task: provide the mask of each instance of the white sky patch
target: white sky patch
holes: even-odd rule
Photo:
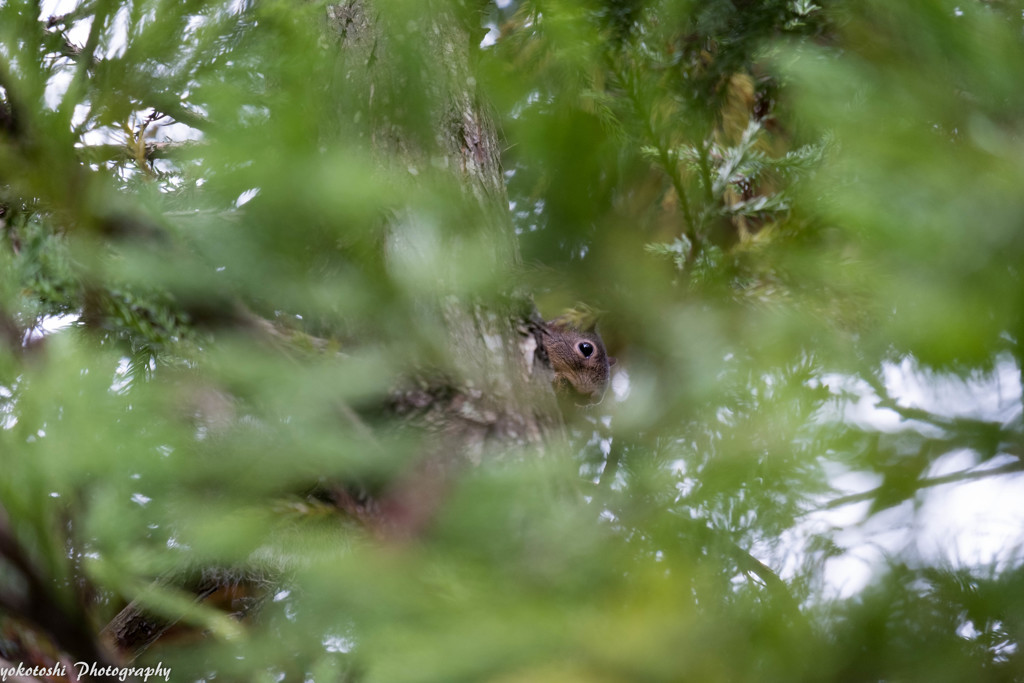
[[[40,326],[44,334],[50,334],[67,328],[71,326],[80,319],[80,315],[76,313],[56,316],[48,316],[44,317]]]
[[[628,372],[624,369],[618,369],[613,372],[611,383],[611,387],[615,400],[619,402],[626,400],[630,393],[630,381]]]
[[[947,374],[936,373],[922,369],[911,359],[906,359],[898,365],[887,364],[883,369],[886,386],[893,394],[898,396],[902,405],[917,407],[945,416],[972,417],[1003,422],[1021,417],[1021,396],[1020,371],[1010,354],[1003,354],[996,358],[993,372],[988,375],[965,379]]]
[[[39,19],[45,20],[52,16],[59,16],[70,13],[79,5],[79,0],[43,0],[40,4],[40,12]],[[81,21],[69,30],[68,36],[71,41],[79,44],[84,45],[87,39],[89,30],[90,21]]]
[[[235,207],[241,207],[256,197],[259,193],[259,188],[252,188],[241,193],[235,202]]]
[[[123,56],[126,52],[129,35],[130,23],[130,18],[129,7],[126,6],[121,8],[115,16],[112,25],[112,32],[108,50],[106,56],[109,59]]]
[[[919,521],[918,548],[923,555],[937,561],[944,560],[953,566],[995,564],[1005,567],[1020,561],[1021,545],[1024,540],[1024,474],[1010,474],[938,487],[923,497],[924,501],[917,515]],[[971,464],[974,456],[966,454],[962,466]],[[992,465],[1007,464],[1008,459],[999,459]]]
[[[921,506],[916,512],[916,544],[918,552],[933,562],[945,561],[955,566],[1016,562],[1024,532],[1024,474],[1005,475],[938,486],[918,493]],[[997,358],[991,374],[966,378],[922,370],[911,359],[885,369],[885,383],[900,404],[921,408],[942,416],[972,418],[1008,424],[1021,420],[1021,393],[1020,370],[1012,358],[1007,354]],[[935,477],[969,470],[996,467],[1013,462],[1016,458],[998,455],[987,463],[980,463],[978,454],[965,448],[945,454],[930,467],[926,476]]]
[[[825,564],[823,577],[827,588],[826,595],[831,593],[836,597],[849,597],[864,589],[888,558],[898,556],[907,550],[913,533],[912,520],[913,513],[911,500],[900,505],[877,513],[862,524],[844,525],[842,531],[835,536],[835,541],[848,551],[841,556],[829,559]],[[869,503],[865,502],[853,506],[853,514],[867,515]]]
[[[130,384],[131,380],[129,376],[129,370],[130,360],[126,357],[122,357],[119,361],[117,369],[115,371],[114,379],[111,385],[111,391],[116,394],[120,393],[126,389]]]
[[[122,56],[127,48],[129,33],[129,9],[121,8],[112,20],[108,34],[106,58]],[[202,138],[201,132],[185,124],[176,122],[164,124],[158,122],[149,127],[148,137],[155,141],[174,141],[197,140]],[[72,82],[75,64],[56,72],[48,81],[44,94],[45,105],[54,111],[58,108]],[[104,127],[85,131],[82,140],[85,145],[124,144],[124,136],[121,130]],[[79,5],[79,0],[46,0],[40,4],[40,19],[44,21],[50,17],[63,15],[73,11]],[[91,15],[76,22],[65,32],[70,42],[81,47],[87,42],[92,20]],[[92,110],[88,103],[77,104],[72,120],[74,126],[80,126]],[[190,26],[199,26],[206,18],[200,16],[191,18]],[[188,92],[182,94],[183,101],[187,98]],[[138,113],[141,118],[149,110]]]
[[[25,334],[24,343],[37,341],[49,335],[67,328],[71,326],[80,319],[80,314],[69,314],[53,316],[44,316],[41,320],[38,325],[28,329]]]
[[[46,18],[50,16],[66,14],[74,9],[79,4],[78,0],[43,0],[40,4],[40,18]]]
[[[919,490],[913,499],[868,517],[870,502],[861,502],[811,514],[797,534],[834,529],[833,540],[847,551],[825,563],[825,598],[846,598],[862,590],[889,558],[901,557],[912,563],[917,559],[942,566],[965,567],[995,564],[1003,568],[1021,563],[1024,534],[1024,473],[999,475],[972,481],[960,481]],[[1008,354],[996,358],[992,372],[965,378],[924,369],[911,359],[883,366],[884,387],[900,407],[921,408],[941,417],[964,417],[1009,424],[1022,419],[1020,369]],[[901,418],[895,411],[877,406],[879,399],[866,383],[841,376],[829,376],[825,381],[835,390],[851,391],[853,398],[843,402],[841,417],[851,423],[891,433],[909,428],[935,437],[943,432],[939,427]],[[923,475],[928,478],[1003,466],[1017,459],[1000,454],[983,464],[976,452],[963,448],[941,456]],[[840,495],[869,491],[883,483],[879,475],[846,470],[834,464],[828,478]]]
[[[17,418],[14,414],[15,404],[13,400],[13,392],[7,387],[0,385],[0,429],[5,430],[12,429],[17,423]]]
[[[63,70],[58,72],[51,77],[47,83],[44,93],[44,101],[46,106],[51,110],[56,111],[73,79],[73,73],[69,70]]]
[[[487,48],[496,44],[498,37],[500,37],[500,31],[497,25],[493,24],[487,24],[488,31],[481,41],[479,47],[482,48]]]
[[[347,653],[352,651],[355,646],[355,642],[350,638],[344,636],[332,635],[328,635],[323,640],[323,645],[326,651],[337,653]]]

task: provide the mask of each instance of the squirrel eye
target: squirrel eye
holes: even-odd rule
[[[583,341],[578,344],[577,348],[584,358],[589,358],[593,354],[595,349],[593,344],[589,342]]]

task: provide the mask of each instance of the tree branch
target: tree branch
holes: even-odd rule
[[[992,476],[1015,473],[1024,472],[1024,462],[1017,461],[996,468],[967,470],[931,478],[922,479],[917,482],[917,490],[952,483],[976,480]],[[878,487],[870,490],[841,497],[828,502],[816,511],[830,510],[850,504],[872,500],[883,491],[883,487]]]
[[[121,144],[99,144],[78,147],[79,153],[82,160],[88,163],[99,163],[107,161],[125,162],[136,160],[133,152],[128,146]],[[202,142],[191,140],[185,141],[151,142],[145,144],[145,156],[147,160],[172,158],[182,156],[202,146]]]
[[[33,624],[48,635],[59,649],[80,661],[87,661],[105,665],[113,663],[97,643],[86,626],[89,622],[85,616],[68,609],[55,597],[52,583],[45,580],[42,572],[35,566],[14,535],[5,509],[0,505],[0,557],[21,576],[25,584],[24,594],[20,595],[9,591],[0,592],[0,608]]]

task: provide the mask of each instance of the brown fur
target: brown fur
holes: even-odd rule
[[[557,392],[568,395],[589,404],[599,403],[603,398],[610,376],[610,368],[615,362],[615,358],[609,358],[601,338],[594,329],[580,330],[558,319],[546,323],[540,337],[542,345],[555,376],[554,385]]]

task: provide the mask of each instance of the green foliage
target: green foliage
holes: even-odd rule
[[[1024,456],[1019,387],[1024,324],[1021,15],[1014,3],[929,1],[523,0],[499,7],[486,3],[373,2],[373,28],[322,2],[193,2],[85,0],[63,17],[39,17],[37,3],[0,1],[0,620],[0,658],[20,662],[70,645],[12,596],[52,595],[69,620],[93,636],[130,601],[207,634],[203,641],[165,639],[139,661],[171,665],[174,680],[531,681],[822,680],[1015,680],[1020,677],[1022,583],[1017,553],[942,558],[916,536],[948,491],[985,477],[1011,488]],[[423,438],[392,405],[397,386],[458,374],[468,360],[450,352],[444,305],[471,300],[480,317],[507,304],[509,291],[530,293],[548,319],[578,302],[604,314],[600,329],[617,364],[616,394],[569,425],[568,441],[548,443],[543,458],[485,452],[480,464],[439,485],[422,466]],[[451,167],[444,136],[464,101],[496,119],[509,202]],[[409,483],[442,499],[425,530],[409,541],[382,541],[346,501]],[[872,543],[852,537],[907,527],[908,537],[873,557],[865,585],[844,586],[840,576]],[[192,600],[210,582],[235,590],[225,609]],[[1011,379],[1010,398],[995,406],[971,399]],[[479,23],[493,21],[497,42],[476,46]],[[42,337],[60,315],[75,321]]]

